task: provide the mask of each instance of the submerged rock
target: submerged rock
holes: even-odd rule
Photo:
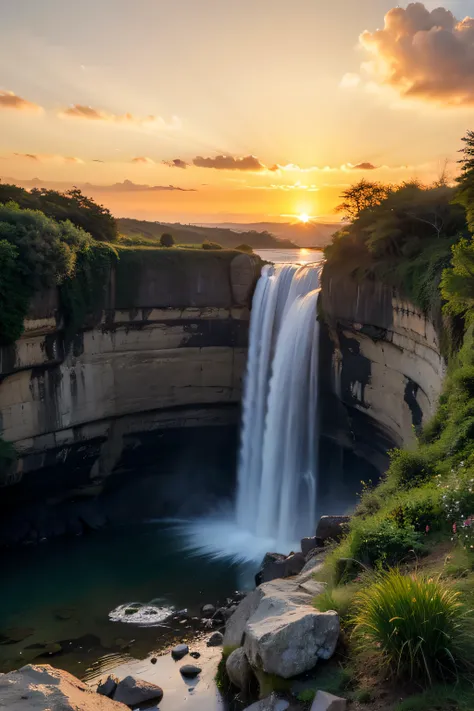
[[[189,649],[188,645],[184,644],[179,644],[172,649],[171,652],[172,657],[176,660],[179,660],[189,653]]]
[[[17,643],[23,641],[34,634],[34,628],[24,627],[18,627],[16,628],[9,628],[5,630],[0,632],[0,644],[12,644]]]
[[[214,605],[209,604],[202,606],[201,613],[202,617],[207,618],[211,618],[216,613],[216,609]]]
[[[115,691],[119,682],[118,678],[110,674],[105,681],[100,680],[97,689],[97,693],[104,696],[111,698]]]
[[[248,689],[250,685],[252,677],[252,670],[245,653],[244,649],[241,647],[232,652],[226,660],[226,670],[231,683],[239,689],[244,691]]]
[[[346,699],[334,696],[328,692],[318,691],[311,707],[311,711],[346,711],[347,703]]]
[[[67,672],[56,669],[48,665],[28,665],[16,671],[0,675],[0,697],[2,708],[20,711],[126,711],[126,706],[103,696],[98,694],[85,684]]]
[[[184,665],[184,666],[180,668],[180,673],[186,678],[194,678],[198,676],[201,672],[203,670],[197,666],[193,665]]]
[[[114,701],[120,702],[132,707],[144,703],[153,701],[159,703],[163,697],[163,690],[158,686],[149,682],[136,678],[132,676],[128,676],[119,682],[113,696]]]
[[[318,524],[316,532],[316,537],[320,539],[323,542],[330,540],[339,541],[342,537],[347,529],[347,525],[350,521],[350,516],[336,515],[338,516],[322,516]]]
[[[219,632],[214,632],[208,639],[206,643],[207,647],[212,647],[221,646],[223,643],[224,636]]]

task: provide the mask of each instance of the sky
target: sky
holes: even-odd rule
[[[64,189],[76,184],[119,216],[184,223],[217,222],[291,221],[303,215],[322,220],[337,220],[334,210],[342,191],[362,177],[394,183],[415,177],[428,182],[437,179],[446,165],[449,176],[455,178],[461,138],[474,124],[474,18],[473,0],[395,4],[393,0],[81,0],[80,4],[61,0],[0,0],[0,177],[26,186],[41,185]]]

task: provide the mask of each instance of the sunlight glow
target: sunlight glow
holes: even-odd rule
[[[299,215],[298,218],[301,222],[306,224],[307,223],[310,221],[310,217],[307,213],[303,213]]]

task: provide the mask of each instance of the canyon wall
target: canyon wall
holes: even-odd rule
[[[96,480],[110,474],[134,434],[169,428],[229,424],[237,421],[246,356],[251,298],[260,267],[258,258],[233,252],[180,253],[174,250],[153,263],[142,258],[126,270],[119,263],[110,275],[104,309],[88,318],[86,324],[68,338],[56,290],[39,295],[32,304],[22,338],[14,344],[0,349],[0,428],[4,439],[13,443],[19,455],[16,467],[10,471],[4,484],[15,484],[34,472],[58,467],[89,472],[90,478]]]
[[[446,366],[441,353],[438,331],[435,322],[390,287],[375,280],[368,279],[358,282],[339,268],[327,264],[323,271],[321,304],[325,335],[322,348],[323,388],[323,431],[368,459],[382,472],[387,466],[387,450],[394,447],[410,447],[414,445],[417,430],[434,414],[442,387]]]

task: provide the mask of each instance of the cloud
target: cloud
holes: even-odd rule
[[[229,156],[220,155],[213,158],[205,158],[201,156],[197,156],[193,161],[193,164],[198,167],[205,168],[212,168],[218,170],[236,170],[254,172],[266,170],[265,165],[261,163],[259,159],[252,155],[240,158]]]
[[[21,153],[15,152],[13,155],[16,157],[26,159],[31,161],[40,162],[46,162],[51,161],[67,163],[72,164],[82,164],[85,162],[83,160],[77,157],[73,156],[65,156],[50,154],[43,154]]]
[[[169,191],[192,192],[196,192],[196,189],[188,189],[177,187],[172,185],[164,186],[152,186],[145,184],[137,184],[127,179],[120,183],[116,183],[112,185],[95,185],[88,183],[84,184],[84,188],[89,190],[109,192],[154,192]]]
[[[103,110],[84,105],[75,104],[59,112],[60,118],[73,118],[86,120],[96,122],[108,122],[126,125],[136,125],[143,126],[147,125],[163,129],[173,130],[181,128],[181,122],[179,118],[175,116],[172,117],[172,121],[168,123],[160,116],[149,115],[144,117],[138,117],[130,113],[120,114],[115,114],[107,112]]]
[[[369,162],[361,162],[355,165],[349,164],[347,164],[347,168],[354,170],[361,170],[365,171],[370,170],[376,170],[378,167]]]
[[[453,106],[474,105],[474,18],[468,17],[459,22],[450,11],[442,7],[429,11],[420,1],[408,5],[406,9],[398,7],[390,10],[385,17],[384,29],[373,32],[365,31],[360,37],[360,44],[371,54],[371,61],[364,65],[378,83],[390,86],[396,89],[402,97],[417,98]]]
[[[177,159],[169,160],[170,161],[163,160],[162,163],[167,166],[169,167],[173,167],[183,169],[185,169],[190,165],[183,160],[178,158]]]
[[[340,87],[346,89],[353,89],[358,87],[361,81],[361,78],[359,74],[351,73],[346,73],[342,78],[340,82]]]
[[[12,92],[2,90],[0,93],[0,109],[11,109],[21,111],[37,113],[41,113],[43,109],[38,105],[32,102],[26,100]]]
[[[139,164],[154,164],[154,161],[150,158],[143,156],[139,156],[141,157],[136,157],[132,159],[132,163]]]

